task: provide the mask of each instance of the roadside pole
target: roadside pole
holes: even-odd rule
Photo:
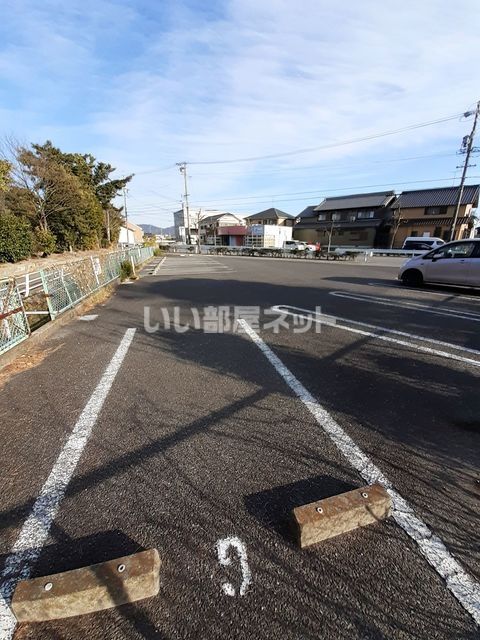
[[[180,163],[176,163],[179,168],[180,173],[183,174],[184,182],[184,200],[186,219],[186,237],[187,245],[191,245],[190,223],[189,206],[188,195],[187,168],[187,162],[182,162]]]
[[[473,145],[477,122],[480,111],[480,101],[478,101],[475,112],[466,112],[465,117],[474,114],[474,121],[470,135],[465,136],[463,140],[462,148],[460,152],[465,154],[465,159],[459,188],[458,197],[450,234],[450,241],[455,240],[455,232],[464,190],[464,185],[469,164],[470,155],[474,149]]]
[[[127,237],[127,247],[129,244],[129,234],[128,221],[127,200],[127,191],[126,187],[123,187],[124,208]]]
[[[333,219],[332,217],[331,223],[329,236],[327,252],[327,259],[329,259],[331,247],[331,242],[333,233],[334,223]]]

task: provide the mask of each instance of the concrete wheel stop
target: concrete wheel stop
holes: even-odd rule
[[[95,612],[148,598],[157,595],[159,590],[159,574],[161,562],[157,549],[151,549],[105,562],[60,573],[19,582],[14,593],[11,606],[13,612],[19,622],[37,622],[70,617]]]
[[[303,548],[356,529],[388,518],[391,513],[392,504],[391,497],[381,485],[373,484],[294,508],[292,514],[296,537],[299,546]]]

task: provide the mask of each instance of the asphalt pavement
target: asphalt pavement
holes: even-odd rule
[[[36,577],[156,547],[162,560],[158,597],[87,616],[15,627],[15,639],[113,639],[128,638],[193,639],[472,639],[480,637],[475,618],[480,619],[479,477],[480,409],[480,294],[459,290],[402,288],[396,281],[396,267],[310,261],[198,256],[169,256],[133,283],[121,285],[110,300],[90,312],[89,321],[76,320],[60,329],[45,342],[45,357],[36,367],[12,377],[1,390],[1,436],[0,539],[3,567],[8,566],[16,543],[29,544],[27,520],[68,439],[86,414],[91,427],[62,490],[57,486],[58,507],[49,506],[50,524],[37,553],[20,557]],[[380,471],[412,511],[301,551],[295,543],[289,522],[291,508],[361,486],[372,469]],[[443,543],[437,565],[424,541],[407,529],[416,521],[428,528],[427,540]],[[371,465],[361,476],[352,446],[342,449],[335,433],[346,434]],[[136,331],[119,359],[118,350],[129,328]],[[113,360],[118,365],[106,389],[104,383]],[[444,568],[451,561],[465,574]],[[3,629],[0,640],[12,637]],[[241,329],[245,321],[253,334]]]

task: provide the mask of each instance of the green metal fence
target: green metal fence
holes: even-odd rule
[[[74,306],[89,295],[119,277],[121,263],[126,260],[131,260],[136,267],[153,255],[153,247],[141,247],[97,256],[45,269],[40,272],[50,314],[52,319],[64,311]]]
[[[0,355],[25,339],[30,335],[30,331],[21,296],[15,280],[13,278],[5,280],[0,280]]]

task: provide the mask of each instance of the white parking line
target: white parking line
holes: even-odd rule
[[[401,291],[413,291],[420,294],[439,296],[446,298],[452,298],[471,301],[480,302],[480,297],[469,296],[455,293],[447,291],[443,292],[432,291],[424,288],[414,287],[409,287],[399,283],[395,284],[392,283],[388,285],[375,282],[368,282],[367,285],[382,288],[388,289],[395,288]]]
[[[50,528],[78,462],[90,436],[108,394],[132,342],[136,329],[132,328],[126,330],[121,342],[82,412],[56,461],[31,510],[6,561],[1,575],[0,596],[0,640],[10,640],[14,635],[16,620],[10,609],[9,604],[17,583],[30,577],[31,571],[49,534]]]
[[[341,329],[349,329],[338,323],[344,322],[345,323],[363,327],[386,333],[397,335],[415,340],[449,348],[459,351],[471,353],[480,356],[480,350],[470,348],[460,345],[398,330],[391,329],[381,326],[327,314],[319,314],[315,311],[288,305],[274,305],[271,309],[280,313],[284,313],[308,319],[311,317],[314,322],[325,324],[329,326],[335,326]]]
[[[480,360],[476,360],[455,354],[427,347],[410,342],[389,337],[382,334],[387,333],[395,334],[407,337],[413,340],[417,340],[445,346],[450,348],[475,354],[480,357],[480,351],[475,350],[445,342],[427,338],[378,326],[329,315],[318,314],[313,311],[285,305],[277,305],[272,307],[272,310],[285,314],[312,320],[314,322],[337,328],[349,332],[404,346],[425,353],[465,363],[476,367],[480,367]],[[374,329],[383,333],[377,333],[342,325],[338,322],[344,322]]]
[[[225,273],[232,273],[233,269],[229,266],[221,263],[209,257],[198,257],[190,256],[187,258],[169,258],[158,275],[165,276],[180,276],[220,274]]]
[[[370,302],[374,304],[399,308],[407,308],[436,315],[445,316],[451,318],[453,317],[476,322],[480,322],[480,315],[477,313],[455,309],[447,308],[440,309],[427,306],[417,303],[403,301],[395,302],[388,299],[364,294],[355,294],[345,293],[341,291],[330,291],[328,295],[364,302]]]
[[[447,587],[465,610],[469,612],[476,623],[480,625],[480,585],[468,574],[447,549],[442,540],[431,531],[415,514],[413,509],[405,499],[395,490],[390,482],[373,462],[350,437],[327,411],[310,393],[274,353],[270,348],[245,320],[241,319],[238,322],[290,388],[312,414],[318,424],[329,437],[351,465],[358,471],[364,480],[370,484],[379,482],[390,494],[393,504],[393,517],[397,523],[417,544],[421,552],[428,562],[445,581]]]
[[[166,259],[166,257],[163,257],[162,259],[154,269],[152,273],[152,275],[157,275],[158,272],[161,266],[162,266]]]

